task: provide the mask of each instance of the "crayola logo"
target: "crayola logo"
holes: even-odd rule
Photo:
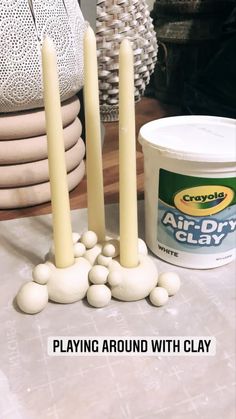
[[[178,209],[183,213],[194,216],[205,216],[215,214],[221,211],[227,207],[232,201],[234,197],[234,191],[228,187],[223,186],[211,185],[204,185],[206,186],[201,186],[185,189],[175,195],[174,199],[174,203],[177,209]]]

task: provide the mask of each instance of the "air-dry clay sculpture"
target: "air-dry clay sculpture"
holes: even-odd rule
[[[5,188],[26,186],[40,184],[49,180],[48,159],[44,159],[39,161],[20,164],[10,165],[4,166],[0,166],[0,188]],[[75,169],[82,160],[84,156],[85,152],[85,146],[83,141],[80,138],[77,143],[71,148],[65,152],[66,168],[68,173]]]
[[[120,240],[105,236],[105,219],[101,148],[101,143],[99,134],[99,105],[96,72],[96,42],[94,34],[90,27],[86,34],[84,43],[85,55],[85,110],[87,154],[88,223],[89,229],[80,236],[71,232],[70,209],[68,193],[66,186],[66,170],[60,120],[60,104],[56,79],[56,56],[53,44],[50,39],[46,38],[42,49],[43,75],[45,91],[45,106],[47,123],[49,151],[48,155],[50,172],[52,203],[54,247],[51,248],[44,264],[38,265],[33,272],[33,282],[29,282],[22,286],[17,296],[17,304],[23,312],[31,314],[36,313],[44,309],[48,299],[58,303],[71,303],[83,299],[87,294],[87,300],[90,305],[97,308],[105,307],[113,297],[122,301],[134,301],[146,298],[153,291],[152,302],[158,306],[165,304],[165,299],[157,296],[158,292],[154,291],[158,282],[158,273],[156,265],[153,260],[148,254],[146,244],[138,238],[136,176],[136,164],[134,125],[134,116],[131,111],[133,126],[127,127],[127,118],[122,118],[120,133],[125,132],[126,138],[120,134],[120,151],[130,159],[121,159],[120,166],[120,221]],[[122,69],[122,98],[127,98],[127,86],[132,86],[133,73],[132,47],[126,39],[121,47]],[[133,88],[128,91],[128,102],[121,100],[123,111],[119,116],[130,115],[130,111],[133,106]],[[127,150],[124,146],[129,138],[130,133],[130,146]],[[48,58],[51,63],[51,72],[47,68]],[[123,187],[126,183],[132,186],[129,190]],[[127,60],[129,78],[123,78],[127,71]],[[51,97],[57,97],[56,103],[52,103]],[[59,132],[58,138],[53,134]],[[121,179],[125,172],[126,178]],[[126,176],[129,171],[131,176]],[[127,215],[130,206],[129,217]]]
[[[1,209],[21,208],[29,206],[37,205],[42,203],[50,201],[51,194],[50,191],[50,181],[39,184],[30,186],[26,186],[15,188],[6,188],[0,189],[0,201]],[[67,175],[68,185],[68,190],[70,191],[74,189],[82,179],[85,173],[85,165],[83,159],[80,164],[73,170]]]
[[[38,109],[33,109],[25,111],[9,113],[4,113],[4,116],[1,116],[0,121],[0,141],[19,139],[33,137],[37,137],[45,134],[46,130],[45,121],[45,112],[43,108]],[[73,96],[73,97],[61,103],[61,108],[62,124],[64,128],[73,122],[79,113],[80,109],[80,102],[77,96]]]
[[[105,242],[98,243],[96,234],[91,231],[87,231],[80,237],[77,233],[73,233],[74,255],[74,265],[61,269],[55,267],[54,260],[53,246],[46,257],[46,262],[35,267],[32,274],[33,282],[28,282],[22,286],[17,295],[17,302],[20,309],[24,312],[30,314],[34,314],[44,309],[48,300],[60,303],[72,303],[81,300],[87,295],[87,300],[90,305],[97,308],[101,308],[107,305],[110,301],[112,297],[122,301],[134,301],[146,298],[150,293],[150,299],[153,305],[160,306],[165,304],[168,299],[168,291],[161,287],[157,287],[158,279],[158,272],[155,264],[152,259],[148,255],[146,245],[143,240],[138,239],[139,261],[139,265],[134,268],[125,268],[120,265],[119,260],[119,240],[107,237]],[[171,290],[171,283],[173,278],[172,290],[176,291],[179,286],[179,279],[176,273],[163,274],[169,288]]]
[[[49,183],[47,139],[45,121],[45,111],[41,109],[37,110],[9,114],[5,114],[0,117],[0,209],[9,209],[23,207],[40,204],[50,200],[50,187]],[[83,159],[85,152],[85,146],[83,140],[81,139],[82,127],[81,123],[77,116],[80,109],[80,102],[78,98],[75,96],[61,104],[61,111],[66,164],[66,169],[68,176],[68,184],[69,190],[74,189],[83,178],[85,171]]]
[[[0,141],[0,165],[10,165],[26,163],[39,161],[47,158],[47,139],[46,134],[34,137],[24,138],[14,140]],[[75,145],[80,138],[82,131],[81,121],[77,118],[75,120],[63,129],[64,145],[66,151]],[[0,126],[1,124],[1,118],[0,120]]]

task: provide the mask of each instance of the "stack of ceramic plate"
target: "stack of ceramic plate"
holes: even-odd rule
[[[34,109],[36,110],[25,111],[14,113],[10,113],[0,116],[0,209],[7,209],[34,205],[50,201],[50,190],[48,166],[47,153],[47,142],[45,124],[45,115],[43,109]],[[64,137],[66,165],[68,176],[68,184],[69,190],[72,190],[81,180],[84,175],[85,169],[83,158],[85,153],[85,148],[84,143],[81,137],[82,128],[80,120],[77,118],[80,108],[80,100],[75,96],[62,103],[62,117]]]

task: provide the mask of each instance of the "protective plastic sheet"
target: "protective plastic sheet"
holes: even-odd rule
[[[190,270],[174,267],[155,258],[159,271],[173,270],[180,273],[182,284],[181,291],[162,308],[152,307],[147,300],[129,303],[124,303],[113,300],[107,308],[96,310],[83,301],[68,305],[49,303],[44,311],[34,316],[19,313],[12,302],[22,283],[30,279],[33,266],[42,261],[50,246],[51,230],[51,216],[39,216],[9,221],[0,222],[0,383],[0,417],[6,419],[65,419],[150,419],[154,418],[177,419],[218,419],[223,418],[234,419],[235,412],[235,265],[230,265],[207,271]],[[47,337],[56,335],[76,336],[216,336],[216,357],[179,357],[108,357],[48,357],[47,352]],[[106,207],[108,231],[112,233],[118,233],[118,205]],[[72,211],[73,231],[83,232],[87,227],[86,210]],[[139,202],[140,229],[139,236],[143,238],[143,202]]]

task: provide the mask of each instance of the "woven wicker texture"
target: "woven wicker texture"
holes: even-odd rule
[[[119,81],[118,68],[119,46],[121,41],[125,38],[129,39],[133,45],[134,57],[134,72],[135,94],[135,102],[140,99],[150,78],[155,66],[157,54],[157,44],[156,37],[146,2],[142,0],[97,0],[97,9],[96,32],[98,55],[98,69],[100,100],[101,119],[104,121],[113,121],[118,119],[118,85]]]

